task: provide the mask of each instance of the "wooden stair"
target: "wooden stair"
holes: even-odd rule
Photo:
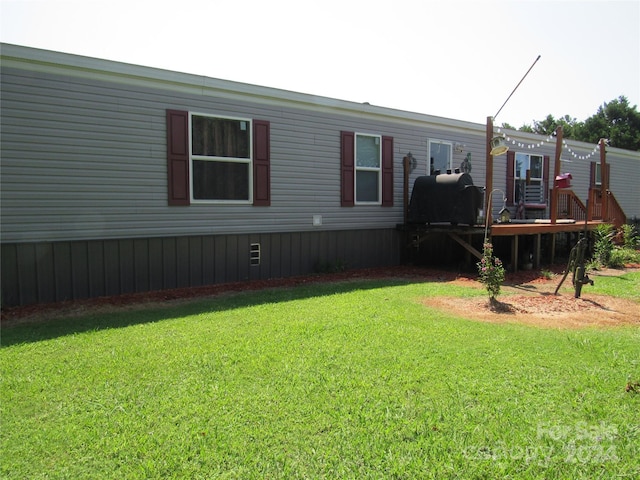
[[[589,190],[588,205],[588,212],[587,208],[571,189],[558,189],[557,218],[562,219],[572,218],[578,222],[586,219],[589,221],[600,221],[611,224],[617,229],[626,223],[626,216],[612,192],[607,191],[607,215],[603,214],[602,190],[599,188],[592,188]]]

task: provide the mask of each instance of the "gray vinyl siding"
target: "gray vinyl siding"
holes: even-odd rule
[[[12,47],[2,52],[25,54],[31,60],[21,61],[9,56],[2,62],[1,127],[2,182],[1,186],[2,242],[79,240],[303,231],[390,228],[403,221],[402,198],[402,157],[410,151],[418,162],[410,178],[410,187],[417,176],[428,173],[427,139],[436,138],[464,146],[462,152],[453,152],[454,168],[471,152],[474,184],[485,185],[485,125],[470,123],[193,76],[79,57]],[[196,204],[186,207],[167,206],[166,130],[165,113],[167,108],[267,120],[271,123],[271,206]],[[346,208],[340,206],[340,130],[393,136],[394,142],[394,207],[358,206]],[[611,189],[629,217],[640,216],[639,177],[640,154],[609,148],[608,161],[611,165]],[[589,178],[589,160],[573,159],[563,152],[563,158],[572,160],[562,167],[572,173],[575,192],[586,201]],[[493,188],[507,189],[504,156],[495,158]],[[555,144],[549,143],[540,151],[553,162]],[[323,226],[312,226],[312,215],[322,215]],[[525,143],[535,143],[539,138],[518,133]],[[577,143],[571,147],[578,151],[593,147]]]
[[[615,158],[609,162],[611,166],[609,185],[611,191],[627,216],[628,219],[640,219],[640,154],[634,158],[626,155]],[[600,161],[598,157],[595,161]]]
[[[397,116],[363,114],[355,103],[347,108],[310,107],[283,101],[218,97],[171,89],[157,82],[110,82],[105,79],[3,67],[2,96],[2,242],[147,237],[174,235],[198,235],[380,228],[393,228],[402,221],[402,157],[410,150],[420,163],[413,177],[426,171],[426,138],[436,136],[458,141],[456,137],[476,150],[474,158],[481,159],[483,136],[481,131],[459,129],[445,135],[441,125],[406,120]],[[271,207],[255,207],[248,205],[193,204],[188,207],[168,207],[167,202],[166,139],[165,112],[167,108],[267,120],[271,123]],[[345,208],[340,206],[340,130],[386,135],[394,137],[394,207],[360,206]],[[312,215],[322,215],[323,226],[312,227]],[[469,141],[468,130],[474,134]]]

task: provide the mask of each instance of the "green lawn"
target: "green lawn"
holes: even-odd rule
[[[214,478],[237,479],[292,478],[408,479],[423,478],[638,478],[640,469],[640,394],[624,391],[628,377],[640,381],[640,328],[563,330],[474,322],[422,306],[421,297],[433,295],[487,295],[484,291],[446,283],[373,280],[314,285],[229,295],[160,308],[106,314],[3,329],[0,353],[1,393],[0,475],[4,478]],[[589,292],[640,291],[640,273],[600,279]]]
[[[594,277],[595,281],[593,286],[585,286],[582,291],[588,294],[587,288],[592,289],[592,293],[604,295],[609,295],[632,300],[640,304],[640,271],[623,275],[607,277],[600,276]],[[570,277],[567,278],[567,286],[571,287]]]

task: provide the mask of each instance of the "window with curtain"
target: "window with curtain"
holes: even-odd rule
[[[381,137],[376,135],[355,134],[355,203],[366,203],[379,204],[381,200]]]
[[[252,162],[251,157],[251,119],[243,119],[231,118],[191,114],[191,159],[192,165],[191,172],[192,192],[194,201],[211,201],[244,202],[251,201]]]

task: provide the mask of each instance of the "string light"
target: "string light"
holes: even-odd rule
[[[571,149],[566,142],[566,141],[563,140],[563,145],[568,152],[569,153],[575,158],[581,160],[587,160],[594,155],[596,155],[598,151],[598,145],[595,146],[591,152],[585,155],[580,155],[576,152]]]
[[[501,135],[505,142],[515,145],[519,148],[533,149],[540,148],[554,140],[555,134],[551,134],[545,139],[533,144],[526,144],[513,139],[501,131],[501,128],[497,128],[497,133]],[[585,155],[581,155],[573,150],[568,145],[563,138],[563,145],[567,152],[576,159],[583,160],[587,160],[598,153],[598,144],[594,147],[592,151]]]

